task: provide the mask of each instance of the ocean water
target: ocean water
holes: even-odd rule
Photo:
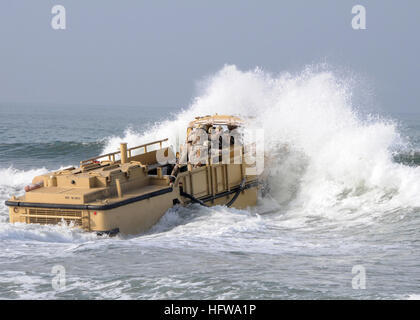
[[[0,298],[9,299],[297,299],[419,299],[420,293],[420,114],[371,114],[355,98],[360,92],[353,80],[330,71],[309,67],[296,74],[283,73],[275,75],[259,70],[242,71],[233,66],[226,66],[202,82],[196,96],[184,109],[171,108],[27,105],[0,104]],[[101,237],[64,225],[53,226],[10,224],[4,201],[13,194],[22,194],[23,188],[35,175],[71,165],[91,156],[116,150],[120,141],[128,142],[129,146],[168,137],[171,144],[184,135],[185,126],[194,116],[211,114],[216,112],[253,117],[255,126],[264,129],[265,150],[273,159],[266,164],[268,194],[259,198],[257,207],[244,210],[222,207],[203,208],[197,205],[172,209],[147,233],[134,236]],[[65,269],[65,285],[59,288],[52,285],[56,276],[51,270],[58,265]],[[354,266],[365,269],[365,289],[353,287],[359,273],[352,273]]]

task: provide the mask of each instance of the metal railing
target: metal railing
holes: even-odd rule
[[[159,140],[144,144],[127,149],[128,157],[132,157],[132,151],[135,150],[143,148],[145,154],[147,151],[147,147],[155,144],[159,144],[159,147],[162,148],[162,146],[163,142],[168,141],[168,138],[160,140]],[[101,155],[81,161],[80,164],[82,165],[87,164],[87,163],[96,161],[96,160],[108,157],[108,160],[111,161],[115,162],[115,157],[116,155],[121,153],[120,149],[119,151],[114,152]]]
[[[168,138],[160,140],[159,140],[145,144],[137,146],[127,149],[128,155],[130,158],[132,155],[132,151],[137,149],[144,148],[144,153],[148,152],[147,151],[147,147],[151,145],[158,144],[159,142],[159,147],[162,148],[162,143],[169,140],[168,139]]]

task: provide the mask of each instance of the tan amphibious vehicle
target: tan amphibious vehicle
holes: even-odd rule
[[[180,153],[174,154],[171,148],[162,146],[168,139],[156,141],[130,148],[125,143],[121,143],[120,150],[116,152],[98,156],[81,162],[78,168],[72,167],[35,177],[30,185],[25,188],[26,193],[22,196],[12,198],[5,202],[9,208],[10,222],[49,224],[67,223],[100,234],[136,234],[147,230],[163,216],[167,210],[175,205],[186,205],[193,202],[208,206],[224,205],[242,208],[255,205],[257,198],[257,176],[248,170],[249,166],[243,161],[245,148],[241,143],[239,135],[231,134],[244,124],[242,120],[233,116],[215,115],[195,118],[187,127],[187,140]]]

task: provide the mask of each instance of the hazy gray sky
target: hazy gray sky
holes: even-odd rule
[[[231,0],[227,1],[173,0],[127,0],[123,1],[83,0],[1,0],[0,8],[0,102],[29,103],[107,105],[186,106],[194,94],[196,81],[220,69],[225,64],[235,64],[242,70],[259,66],[270,72],[298,71],[308,64],[323,62],[352,71],[365,77],[374,90],[374,102],[386,111],[420,112],[419,62],[420,0],[392,1],[381,0],[357,1],[344,0],[268,1]],[[367,12],[367,30],[356,31],[351,28],[352,8],[356,4],[365,5]],[[64,5],[67,15],[67,30],[53,30],[51,26],[51,7],[58,4]]]

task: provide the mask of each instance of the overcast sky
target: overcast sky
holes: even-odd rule
[[[361,74],[373,88],[375,103],[383,110],[397,112],[420,112],[420,87],[419,83],[420,61],[420,1],[414,0],[399,1],[373,0],[263,1],[231,0],[227,1],[173,0],[126,0],[122,1],[90,0],[0,0],[0,103],[28,103],[95,105],[127,105],[179,107],[188,105],[195,92],[196,81],[219,70],[225,64],[234,64],[245,70],[259,66],[270,72],[298,71],[308,64],[323,62]],[[354,4],[363,4],[367,11],[367,29],[355,31],[351,26],[352,15],[351,10]],[[67,30],[53,30],[51,26],[51,8],[58,3],[66,8]]]

